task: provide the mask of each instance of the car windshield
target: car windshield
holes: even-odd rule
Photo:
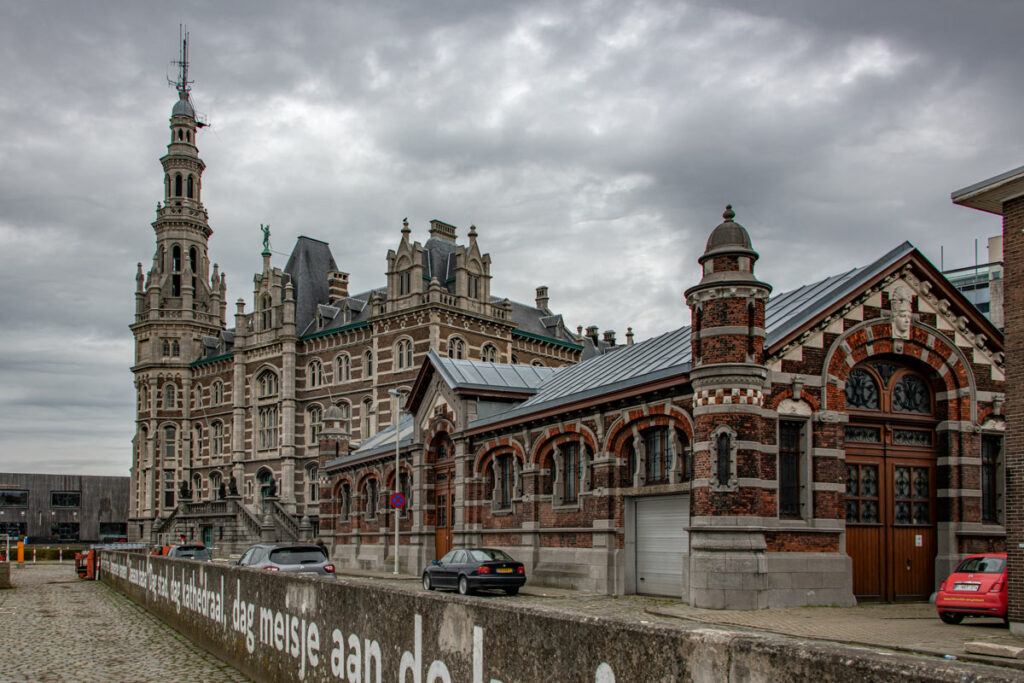
[[[1002,573],[1006,564],[1006,560],[998,557],[972,557],[963,561],[956,571],[959,573]]]
[[[495,561],[513,561],[513,558],[501,550],[485,549],[479,549],[470,551],[471,556],[473,560],[478,562]]]
[[[175,556],[186,559],[192,559],[204,561],[208,561],[212,559],[209,551],[204,548],[182,548],[176,554]]]
[[[283,565],[321,563],[327,559],[323,551],[318,548],[293,547],[273,550],[270,554],[269,560],[274,563]]]

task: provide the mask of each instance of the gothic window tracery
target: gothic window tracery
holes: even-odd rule
[[[488,343],[483,346],[482,353],[482,360],[486,362],[498,362],[498,355],[497,348],[492,344]]]

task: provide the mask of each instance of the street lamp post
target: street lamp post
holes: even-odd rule
[[[394,419],[395,439],[395,456],[394,493],[399,493],[400,438],[399,432],[400,414],[400,400],[402,395],[402,391],[398,389],[391,389],[387,392],[394,398],[395,404],[395,408],[393,412]],[[392,506],[394,515],[394,565],[393,574],[397,576],[399,573],[399,508]]]

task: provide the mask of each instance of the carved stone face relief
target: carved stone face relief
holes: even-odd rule
[[[909,339],[912,317],[912,294],[910,290],[906,285],[900,284],[893,292],[890,298],[890,304],[892,312],[892,333],[894,338],[906,340]]]

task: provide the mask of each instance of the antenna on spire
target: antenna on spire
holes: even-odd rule
[[[189,34],[185,25],[179,25],[179,36],[180,48],[179,59],[171,62],[178,67],[178,78],[176,82],[168,78],[168,83],[175,86],[184,99],[189,99],[190,86],[195,82],[188,80],[188,46]]]

